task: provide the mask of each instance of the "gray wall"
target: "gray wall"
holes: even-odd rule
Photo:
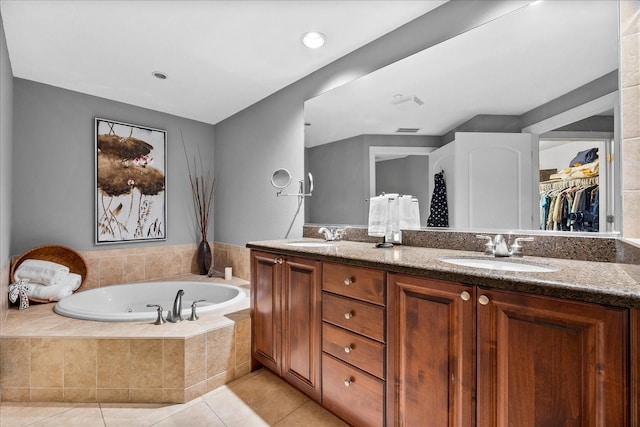
[[[304,171],[304,148],[303,102],[307,99],[415,53],[444,41],[500,16],[516,4],[524,6],[527,2],[509,2],[505,1],[477,2],[454,0],[343,57],[216,125],[216,173],[220,174],[215,219],[215,240],[243,246],[247,241],[285,237],[288,227],[293,223],[292,237],[301,235],[304,215],[304,206],[296,217],[297,198],[277,198],[268,180],[274,170],[280,167],[289,169],[295,180],[302,179]],[[297,191],[295,184],[291,189]]]
[[[13,112],[13,75],[7,49],[3,25],[0,15],[0,267],[4,266],[10,255],[11,225],[11,188],[12,158]]]
[[[200,238],[196,231],[184,152],[180,135],[181,129],[188,149],[192,153],[199,148],[204,160],[214,156],[214,127],[207,124],[30,81],[14,78],[14,87],[13,171],[12,214],[12,226],[11,253],[18,254],[32,247],[44,244],[62,244],[81,250],[95,249],[94,238],[95,213],[94,208],[94,163],[95,151],[94,118],[98,117],[167,130],[166,168],[167,208],[166,244],[181,244],[197,242]],[[122,247],[158,245],[166,242],[139,242],[124,244],[101,245],[102,250]],[[213,235],[213,227],[208,234]]]
[[[422,226],[426,226],[426,220],[428,217],[428,211],[430,203],[429,196],[429,180],[430,176],[429,167],[429,156],[412,155],[404,158],[378,162],[376,164],[376,187],[377,193],[383,192],[390,193],[409,194],[418,198]]]
[[[312,197],[308,198],[305,212],[306,222],[321,224],[341,224],[364,225],[368,223],[368,201],[370,194],[369,147],[377,146],[439,147],[442,140],[438,137],[407,135],[400,136],[392,135],[362,135],[306,149],[307,170],[313,174],[315,190]],[[425,195],[428,191],[428,181],[425,181]]]

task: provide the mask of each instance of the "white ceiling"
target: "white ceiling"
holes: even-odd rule
[[[213,124],[226,118],[390,31],[446,2],[442,0],[422,1],[330,1],[181,1],[175,0],[91,1],[0,0],[0,7],[14,76]],[[301,44],[301,34],[312,30],[324,32],[328,39],[323,49],[309,50]],[[162,71],[170,77],[163,81],[152,76],[152,71]]]
[[[419,128],[419,135],[442,135],[479,114],[508,115],[521,115],[618,68],[618,30],[617,1],[556,0],[541,2],[521,8],[475,29],[305,102],[305,121],[310,123],[305,132],[305,145],[310,147],[362,134],[394,134],[398,128]],[[418,97],[425,104],[401,110],[393,105],[395,94]]]

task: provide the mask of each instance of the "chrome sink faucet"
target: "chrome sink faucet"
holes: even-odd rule
[[[484,253],[488,255],[492,255],[496,257],[516,257],[521,258],[523,255],[521,242],[528,241],[533,241],[534,237],[522,237],[516,238],[511,246],[511,249],[509,249],[507,242],[501,233],[492,238],[485,235],[476,235],[477,238],[486,240]]]
[[[323,234],[326,241],[337,241],[341,240],[346,228],[335,228],[321,227],[318,231],[319,234]]]
[[[177,293],[174,302],[173,306],[173,310],[168,313],[167,320],[172,323],[177,323],[182,321],[183,319],[181,314],[182,310],[182,297],[184,294],[184,290],[180,289]]]

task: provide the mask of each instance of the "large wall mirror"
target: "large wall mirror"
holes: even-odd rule
[[[553,172],[562,173],[576,154],[592,147],[598,147],[600,199],[600,232],[616,232],[622,214],[619,181],[620,172],[615,154],[619,146],[618,43],[618,3],[610,0],[581,2],[556,0],[539,2],[515,10],[499,18],[305,102],[305,170],[313,174],[316,184],[314,196],[306,201],[305,222],[313,224],[367,225],[369,197],[384,191],[416,195],[420,201],[422,227],[426,226],[434,175],[446,162],[433,162],[440,149],[471,140],[470,151],[490,150],[486,142],[494,133],[530,135],[530,152],[517,158],[527,172],[522,187],[527,189],[526,200],[517,207],[525,221],[495,223],[487,226],[473,221],[489,212],[502,209],[499,200],[501,187],[508,182],[524,180],[522,176],[506,177],[506,164],[494,161],[489,153],[481,157],[488,184],[461,172],[481,167],[457,156],[458,165],[446,171],[447,184],[456,184],[450,194],[474,191],[472,221],[452,221],[452,228],[469,229],[550,230],[541,224],[541,185]]]

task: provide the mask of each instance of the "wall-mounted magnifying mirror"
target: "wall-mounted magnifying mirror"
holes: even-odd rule
[[[290,173],[287,169],[281,168],[274,171],[271,178],[271,183],[275,188],[282,189],[286,188],[291,182],[292,178]]]

